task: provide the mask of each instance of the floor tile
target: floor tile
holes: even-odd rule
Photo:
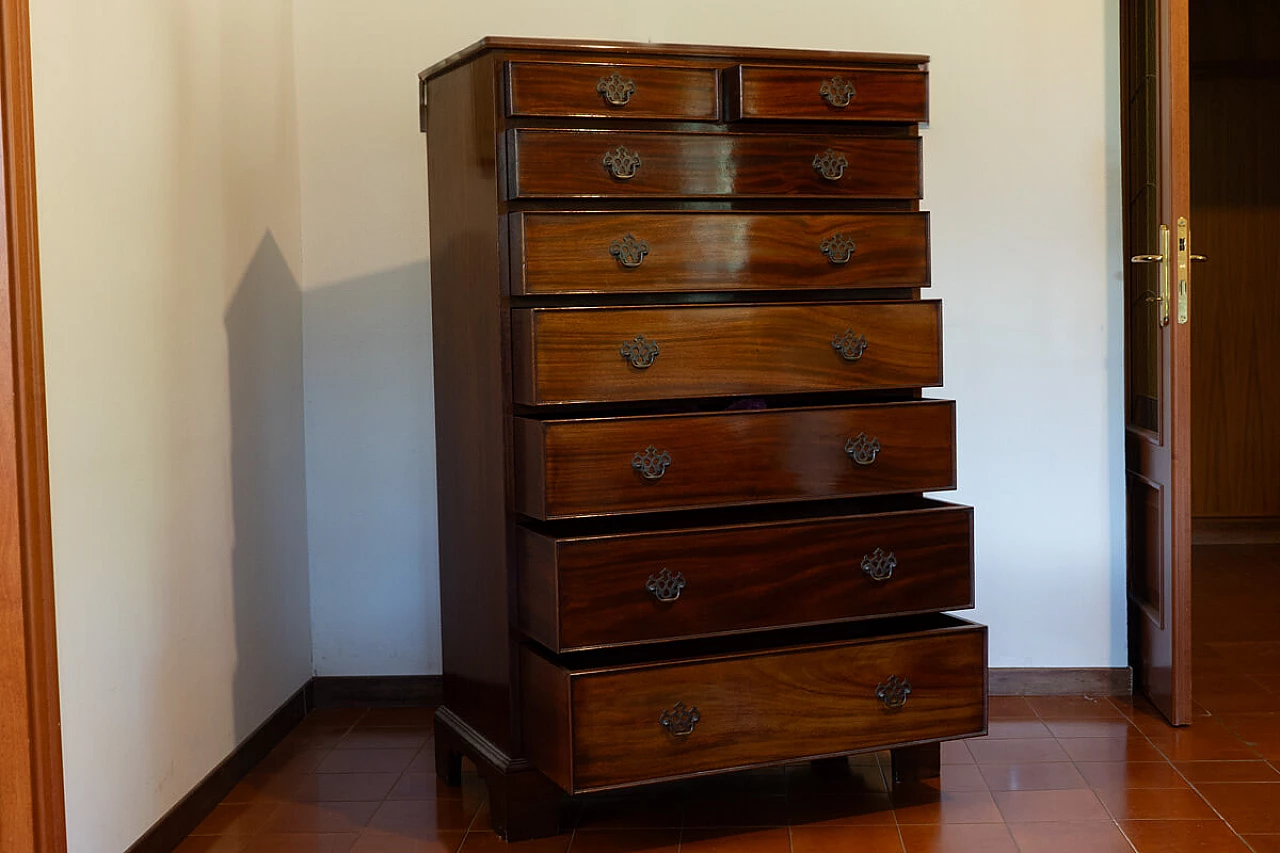
[[[909,825],[900,827],[900,832],[906,853],[1017,853],[1017,848],[1008,828],[1002,824],[939,824],[935,825]]]
[[[302,775],[293,778],[284,789],[286,798],[291,801],[302,802],[375,801],[387,798],[400,776],[395,773],[320,773]]]
[[[785,792],[789,794],[831,794],[847,792],[883,792],[887,790],[887,785],[878,765],[873,758],[871,763],[851,764],[842,769],[828,770],[816,770],[808,763],[786,767],[784,778]]]
[[[287,833],[283,834],[264,834],[258,835],[249,840],[242,853],[350,853],[358,837],[355,833]]]
[[[258,772],[288,774],[289,773],[305,773],[314,772],[317,766],[331,750],[327,748],[304,747],[277,748],[253,769]]]
[[[455,853],[463,843],[465,832],[442,832],[431,838],[414,838],[397,833],[366,829],[359,837],[349,853]]]
[[[1012,764],[981,764],[980,770],[988,788],[993,791],[1028,790],[1046,790],[1087,788],[1088,784],[1073,763],[1065,762],[1033,762]]]
[[[577,827],[584,829],[608,829],[679,828],[683,825],[685,806],[683,797],[671,796],[663,798],[618,796],[620,797],[594,798],[584,802],[577,818]]]
[[[338,833],[353,832],[363,829],[381,803],[374,802],[296,803],[280,803],[261,831],[273,833]]]
[[[1242,835],[1243,840],[1250,846],[1255,853],[1280,853],[1280,834],[1258,835]]]
[[[1143,736],[1138,735],[1130,737],[1102,738],[1061,738],[1058,742],[1071,760],[1079,762],[1130,761],[1160,761],[1164,756]]]
[[[683,826],[687,828],[756,827],[784,827],[788,825],[788,801],[782,796],[748,797],[722,799],[687,803]]]
[[[1023,696],[990,696],[988,702],[988,712],[989,720],[1039,720],[1038,715]]]
[[[980,791],[989,789],[978,765],[942,765],[941,774],[937,781],[927,780],[924,783],[943,791]]]
[[[1104,697],[1078,696],[1035,696],[1027,698],[1028,703],[1042,720],[1051,721],[1086,719],[1114,719],[1123,717],[1119,710]]]
[[[322,759],[316,770],[320,773],[403,773],[419,750],[400,748],[398,749],[335,749]]]
[[[681,853],[787,853],[792,850],[790,832],[806,835],[828,833],[851,832],[870,829],[866,827],[830,827],[799,828],[792,830],[782,827],[738,831],[730,830],[686,830],[682,833],[680,849]],[[833,847],[804,847],[796,846],[793,853],[816,853],[840,849]],[[866,853],[879,853],[873,848],[868,848]]]
[[[1044,724],[1051,735],[1058,738],[1125,737],[1139,734],[1138,730],[1128,721],[1120,718],[1109,718],[1107,719],[1084,719],[1052,720]]]
[[[248,837],[226,836],[190,836],[182,842],[174,849],[173,853],[239,853],[248,842]]]
[[[967,792],[948,792],[902,790],[894,793],[895,815],[899,824],[978,823],[1001,823],[1001,816],[991,793],[985,791]]]
[[[1133,848],[1114,821],[1058,821],[1027,823],[1010,825],[1009,829],[1022,853],[1133,853]]]
[[[971,764],[975,763],[972,755],[969,751],[965,741],[947,741],[940,744],[940,758],[941,764]]]
[[[1096,794],[1115,820],[1150,820],[1161,821],[1184,820],[1216,820],[1217,816],[1200,795],[1192,789],[1167,789],[1136,788],[1132,789],[1101,789]]]
[[[967,741],[967,746],[975,761],[980,764],[988,763],[1001,764],[1036,762],[1061,762],[1070,760],[1057,740],[1050,738],[1026,738],[1009,740],[981,739]]]
[[[989,720],[987,736],[995,740],[1030,738],[1049,738],[1053,736],[1049,728],[1040,720]]]
[[[903,845],[897,826],[869,826],[825,827],[793,827],[791,831],[791,853],[832,853],[836,851],[857,851],[861,853],[903,853]],[[701,848],[691,848],[685,840],[681,847],[681,853],[702,853]],[[724,847],[723,851],[737,853],[748,848]]]
[[[566,834],[549,838],[536,839],[511,843],[506,842],[493,832],[485,830],[468,832],[461,848],[461,853],[567,853],[573,834]]]
[[[411,708],[380,708],[370,709],[356,722],[357,728],[390,727],[409,727],[418,728],[428,732],[432,730],[435,710],[431,708],[409,707]]]
[[[392,728],[356,728],[347,733],[336,745],[335,749],[381,749],[396,748],[403,749],[410,748],[416,750],[421,748],[429,738],[428,732],[419,729],[407,728]]]
[[[678,853],[680,845],[680,830],[632,830],[630,831],[584,831],[575,833],[571,848],[574,853]]]
[[[212,836],[223,835],[244,837],[251,836],[262,830],[278,808],[277,803],[227,804],[223,803],[216,806],[213,810],[197,827],[191,834]]]
[[[1280,783],[1206,783],[1196,786],[1212,807],[1240,834],[1280,834]]]
[[[1093,791],[1088,789],[1051,791],[1015,791],[993,792],[996,802],[1005,822],[1010,824],[1030,822],[1063,821],[1084,821],[1107,820],[1109,815]]]
[[[1191,761],[1175,762],[1174,767],[1192,784],[1219,782],[1280,782],[1280,773],[1266,761],[1238,760],[1240,761]]]
[[[805,796],[788,798],[788,817],[790,825],[895,825],[896,821],[893,806],[888,793],[851,793],[823,796]]]
[[[1176,789],[1189,787],[1187,781],[1167,761],[1141,762],[1077,762],[1076,767],[1092,788],[1157,788]]]
[[[1218,819],[1202,821],[1162,821],[1154,820],[1124,821],[1119,825],[1139,853],[1249,853],[1249,849],[1226,824]]]

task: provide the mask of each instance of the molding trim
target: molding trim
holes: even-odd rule
[[[443,702],[443,680],[441,675],[419,675],[415,676],[315,676],[310,683],[312,707],[318,709],[374,707],[372,708],[440,706]]]
[[[1218,517],[1200,516],[1192,518],[1192,534],[1193,544],[1214,545],[1239,544],[1271,544],[1280,543],[1280,517]]]
[[[310,681],[293,695],[128,849],[125,853],[171,853],[214,810],[215,806],[297,726],[312,708],[307,704],[311,686]]]
[[[989,695],[996,696],[1031,695],[1072,695],[1127,696],[1132,694],[1132,670],[1127,667],[1115,668],[990,668],[989,673]]]
[[[0,314],[0,348],[5,362],[0,397],[4,402],[0,423],[0,541],[0,596],[5,602],[5,613],[0,615],[0,675],[8,694],[0,702],[0,764],[6,777],[0,781],[0,825],[4,825],[5,853],[66,853],[66,834],[55,621],[36,198],[34,122],[32,108],[29,0],[4,0],[0,7],[0,206],[4,207],[5,229],[0,264],[7,291]]]

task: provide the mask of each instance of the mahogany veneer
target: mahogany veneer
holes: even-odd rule
[[[972,510],[922,496],[955,485],[955,405],[920,397],[942,381],[941,306],[919,295],[931,282],[928,214],[920,211],[922,151],[917,124],[927,117],[927,59],[909,56],[488,38],[422,73],[423,127],[428,136],[445,700],[436,718],[437,773],[452,785],[469,755],[488,784],[493,828],[508,840],[554,833],[567,796],[803,759],[824,763],[855,752],[891,748],[896,784],[939,773],[939,742],[986,730],[985,629],[938,613],[973,606]]]

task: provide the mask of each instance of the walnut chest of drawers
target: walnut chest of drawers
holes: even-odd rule
[[[488,782],[493,827],[510,839],[555,833],[559,805],[572,796],[749,768],[890,749],[895,782],[937,773],[939,743],[986,729],[986,628],[943,613],[973,606],[972,510],[923,496],[955,487],[954,404],[922,395],[942,382],[941,305],[921,295],[930,283],[928,214],[919,210],[928,76],[925,57],[490,38],[422,74],[422,116],[428,151],[444,694],[436,720],[438,773],[455,784],[465,755]]]

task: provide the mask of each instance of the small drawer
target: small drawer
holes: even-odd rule
[[[520,626],[524,633],[554,652],[895,615],[963,609],[973,606],[972,509],[927,499],[909,499],[892,511],[667,530],[560,536],[541,530],[518,528]]]
[[[922,195],[920,138],[887,138],[840,135],[795,135],[518,129],[509,131],[510,147],[508,193],[511,198],[567,197],[698,197],[727,195],[747,197],[786,195],[803,198],[838,197],[852,198],[917,199]]]
[[[533,405],[584,402],[605,402],[937,386],[942,382],[940,301],[920,301],[712,306],[674,306],[658,308],[545,308],[512,310],[513,391],[516,402]]]
[[[783,501],[923,492],[955,488],[954,403],[924,400],[901,403],[692,414],[557,420],[514,419],[517,476],[515,501],[517,511],[538,520]]]
[[[524,743],[535,766],[569,793],[580,793],[709,773],[983,734],[986,728],[986,627],[943,615],[891,622],[879,628],[886,633],[857,635],[809,645],[722,652],[658,662],[616,664],[598,654],[569,656],[556,663],[527,647],[520,651]]]
[[[820,214],[705,212],[586,213],[546,212],[511,214],[512,291],[517,294],[572,294],[920,287],[930,285],[928,213]]]
[[[868,121],[917,123],[927,121],[927,72],[916,69],[837,68],[739,65],[727,74],[727,119]]]
[[[715,121],[719,118],[718,71],[711,68],[602,64],[578,64],[535,62],[510,62],[507,66],[509,116],[654,119]]]

